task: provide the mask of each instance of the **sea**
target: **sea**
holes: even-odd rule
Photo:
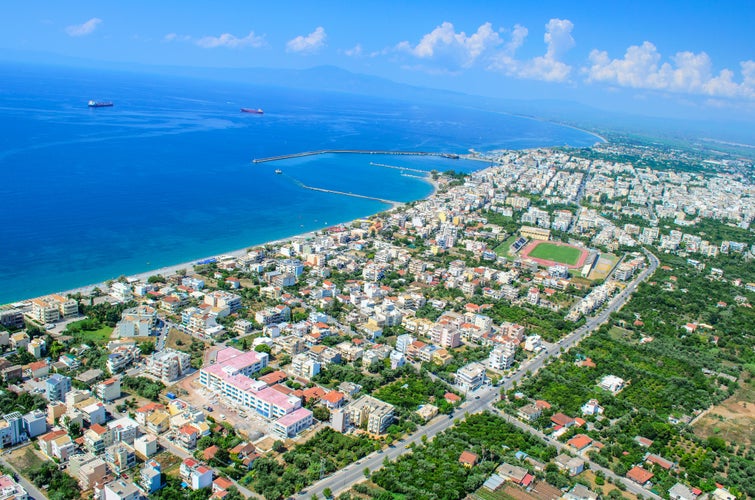
[[[467,107],[452,107],[442,103],[418,103],[337,92],[257,86],[253,83],[228,83],[158,75],[62,67],[0,64],[0,305],[211,256],[323,228],[386,210],[389,205],[379,201],[305,189],[302,185],[402,202],[425,198],[433,187],[416,171],[379,167],[375,163],[411,169],[468,172],[485,167],[485,163],[425,156],[328,154],[253,164],[252,159],[316,150],[343,149],[466,153],[471,149],[482,151],[568,145],[585,148],[599,141],[593,134],[552,123]],[[91,109],[86,104],[89,99],[114,102],[113,107]],[[240,107],[264,108],[263,115],[240,113]]]

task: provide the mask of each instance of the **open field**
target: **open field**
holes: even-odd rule
[[[535,260],[538,264],[546,266],[556,263],[564,264],[572,268],[577,268],[582,266],[587,257],[588,253],[586,250],[564,243],[535,240],[527,244],[520,252],[521,256]]]
[[[750,447],[755,441],[755,377],[747,380],[739,379],[739,389],[729,398],[725,400],[720,404],[712,407],[693,424],[693,430],[696,435],[704,439],[713,436],[720,437],[728,443],[736,444],[742,447]]]
[[[495,491],[491,491],[485,488],[481,488],[475,492],[473,496],[483,500],[554,500],[560,498],[562,494],[560,490],[543,481],[537,481],[533,486],[532,490],[528,492],[519,487],[513,485],[509,483],[505,483],[502,487]]]
[[[599,494],[604,498],[613,490],[619,489],[615,485],[605,481],[603,485],[597,485],[595,482],[595,476],[594,472],[590,470],[587,470],[577,476],[589,482],[589,489]],[[627,491],[620,492],[624,498],[635,500],[637,496]]]
[[[166,341],[166,347],[171,348],[177,350],[188,352],[190,344],[195,340],[192,336],[182,332],[174,328],[169,331]]]
[[[14,466],[19,473],[26,476],[30,470],[35,469],[44,464],[46,460],[36,453],[33,446],[26,446],[13,451],[6,459],[10,464]]]

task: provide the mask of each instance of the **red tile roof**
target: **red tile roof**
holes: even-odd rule
[[[479,456],[469,451],[465,451],[461,453],[459,458],[459,462],[463,464],[472,466],[476,464]]]
[[[638,466],[633,467],[626,475],[627,478],[641,485],[642,485],[649,481],[654,475],[654,474]]]

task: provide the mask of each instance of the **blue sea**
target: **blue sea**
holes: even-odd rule
[[[371,162],[417,169],[470,171],[486,166],[482,163],[429,157],[327,154],[253,165],[251,159],[311,150],[344,149],[467,152],[506,148],[517,149],[555,145],[590,146],[598,140],[591,134],[546,122],[479,110],[387,100],[349,94],[299,90],[141,74],[5,64],[0,67],[0,209],[2,216],[0,251],[0,304],[6,303],[214,255],[321,228],[386,210],[386,203],[303,189],[300,184],[398,201],[423,199],[433,190],[428,182],[396,169],[376,167]],[[113,108],[88,109],[88,99],[114,101]],[[264,108],[264,115],[239,113],[239,107]]]

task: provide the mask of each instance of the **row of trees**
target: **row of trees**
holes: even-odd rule
[[[153,380],[145,377],[139,377],[123,376],[122,383],[124,387],[135,392],[142,397],[154,401],[158,401],[161,391],[165,389],[165,385],[162,382]]]

